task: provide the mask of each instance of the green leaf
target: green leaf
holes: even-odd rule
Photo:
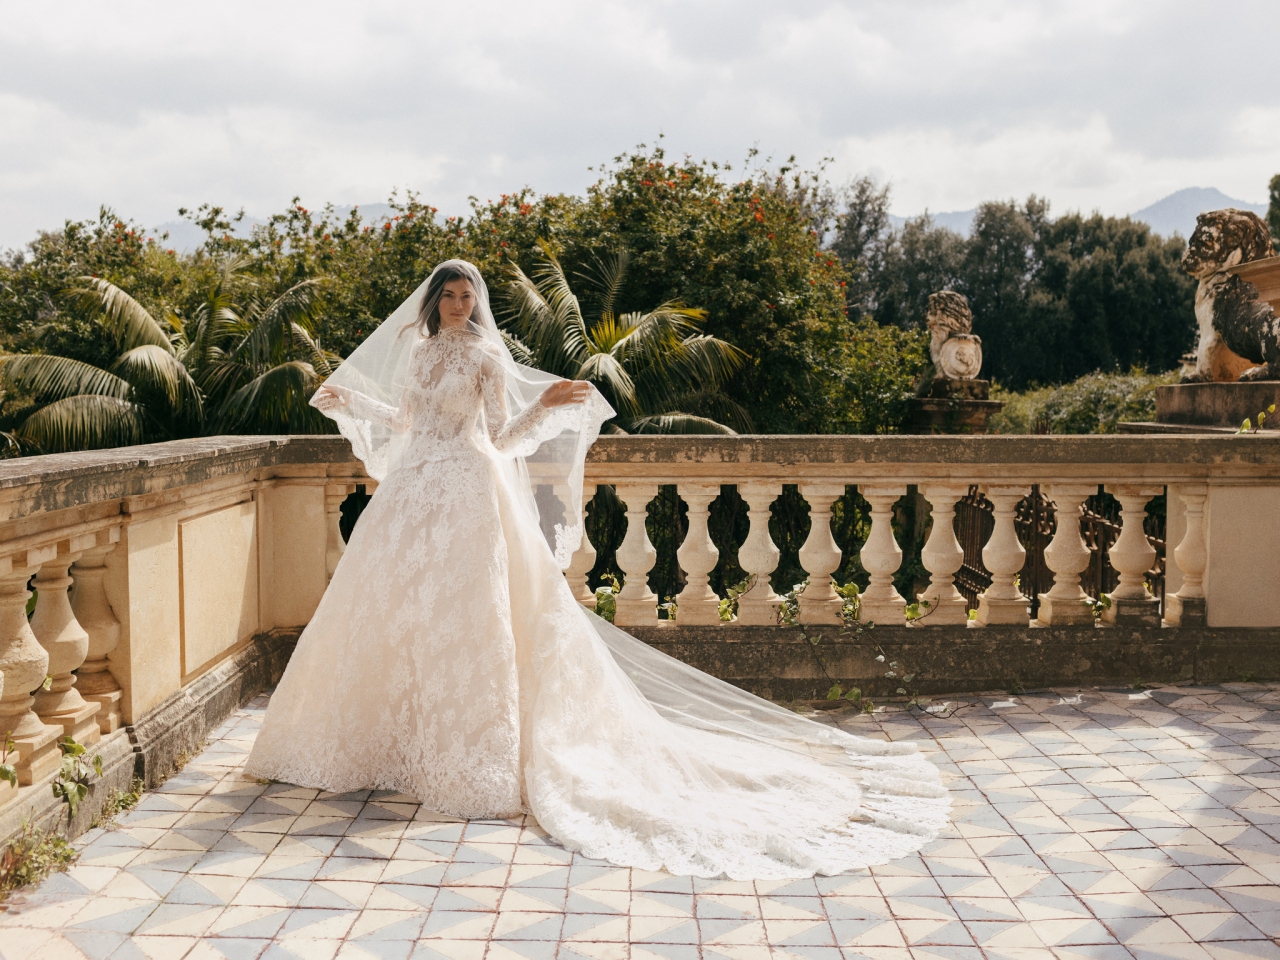
[[[59,744],[64,756],[76,757],[86,753],[86,748],[77,742],[70,736],[66,736]],[[48,678],[50,683],[52,678]]]
[[[88,294],[95,299],[101,312],[100,324],[115,337],[120,349],[127,351],[143,345],[154,345],[172,354],[174,350],[167,333],[145,308],[126,292],[113,284],[101,278],[81,277],[89,286]]]
[[[15,766],[8,764],[0,764],[0,780],[10,782],[15,788],[18,784],[17,773]]]
[[[829,690],[827,694],[827,700],[832,701],[840,699],[843,694],[843,688],[838,684],[834,684]]]
[[[50,690],[52,685],[53,677],[47,675],[43,681],[41,685],[41,689],[46,692]]]

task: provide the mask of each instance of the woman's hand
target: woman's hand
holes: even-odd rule
[[[588,381],[580,381],[560,380],[546,388],[541,395],[540,402],[544,407],[551,408],[559,406],[584,402],[593,386]]]
[[[351,400],[351,390],[337,385],[324,384],[313,395],[312,404],[323,413],[346,405]]]

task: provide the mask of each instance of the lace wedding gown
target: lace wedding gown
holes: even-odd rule
[[[499,818],[527,811],[566,848],[621,865],[705,877],[760,879],[832,874],[906,855],[937,833],[950,805],[936,769],[908,744],[865,740],[805,719],[658,653],[577,605],[541,531],[523,515],[498,463],[505,453],[543,432],[556,413],[536,404],[509,418],[498,347],[464,330],[445,330],[413,347],[404,397],[398,408],[356,396],[352,416],[406,435],[404,452],[374,493],[276,691],[246,768],[250,774],[337,792],[377,787],[412,795],[430,810],[465,818]]]

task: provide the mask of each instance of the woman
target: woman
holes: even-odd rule
[[[905,855],[936,834],[950,804],[936,770],[909,745],[865,740],[796,716],[653,650],[577,605],[561,573],[581,541],[581,491],[584,454],[613,411],[589,383],[562,380],[514,363],[494,323],[484,282],[474,265],[455,260],[440,264],[422,287],[346,360],[311,402],[335,420],[378,485],[273,697],[247,766],[248,773],[336,792],[376,787],[410,794],[434,811],[466,818],[501,818],[527,811],[566,848],[621,865],[707,877],[762,879],[832,874]]]

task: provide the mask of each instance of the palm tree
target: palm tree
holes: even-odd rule
[[[229,283],[242,264],[225,260],[217,282],[189,320],[171,313],[163,324],[126,292],[103,278],[82,278],[87,285],[76,298],[114,341],[118,355],[106,369],[71,358],[41,354],[19,354],[0,357],[0,388],[33,400],[33,408],[7,437],[24,454],[94,449],[222,433],[324,432],[329,421],[306,404],[311,394],[329,372],[335,359],[315,342],[310,316],[314,307],[316,280],[303,281],[267,303],[252,295],[241,311],[232,306]]]
[[[169,319],[176,332],[174,339],[179,357],[212,405],[207,418],[208,433],[331,433],[331,421],[307,403],[314,392],[342,358],[323,349],[315,339],[312,318],[317,290],[323,280],[311,279],[295,284],[278,297],[266,302],[253,293],[239,311],[233,304],[230,289],[236,273],[249,261],[233,257],[223,262],[220,277],[188,320],[176,315]]]
[[[700,332],[707,313],[672,300],[646,312],[617,312],[616,305],[625,280],[629,257],[624,249],[596,262],[593,269],[579,276],[592,290],[598,308],[588,322],[559,262],[546,242],[540,242],[541,257],[531,277],[513,264],[510,279],[502,288],[507,309],[503,320],[515,330],[503,332],[515,358],[561,377],[593,381],[618,412],[615,430],[631,433],[731,434],[751,427],[747,413],[720,391],[723,385],[748,357],[729,343]]]

